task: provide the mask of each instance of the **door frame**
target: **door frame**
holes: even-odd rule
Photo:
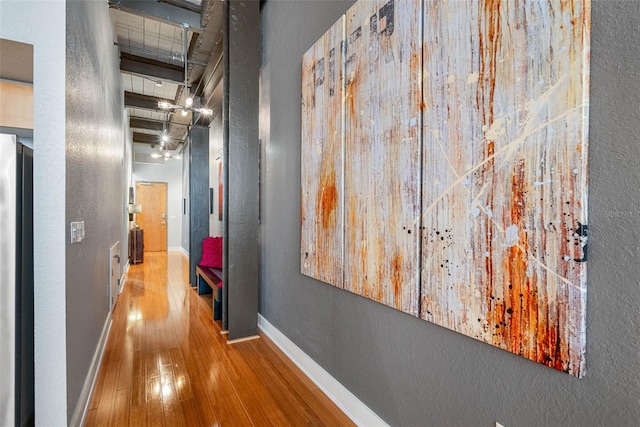
[[[165,225],[165,247],[164,251],[168,253],[169,245],[169,239],[168,241],[169,233],[169,216],[168,212],[169,202],[169,183],[166,181],[159,181],[137,180],[135,183],[135,200],[137,205],[139,203],[138,196],[138,185],[145,185],[163,184],[165,187],[165,204],[164,209],[165,219],[164,217]],[[142,206],[143,212],[144,214],[144,206]],[[146,236],[148,233],[145,233]],[[146,247],[145,250],[146,253]]]

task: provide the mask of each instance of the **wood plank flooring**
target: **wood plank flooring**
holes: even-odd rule
[[[144,264],[130,266],[125,288],[116,305],[107,345],[87,415],[86,426],[326,426],[354,425],[267,337],[230,345],[226,344],[226,335],[221,335],[219,322],[213,322],[211,296],[199,296],[188,286],[188,260],[180,253],[145,253]]]

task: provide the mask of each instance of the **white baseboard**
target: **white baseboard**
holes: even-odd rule
[[[385,422],[311,358],[306,354],[281,332],[261,315],[258,313],[258,326],[266,336],[270,338],[326,395],[355,423],[360,426],[389,426]]]
[[[112,318],[111,313],[108,313],[100,338],[99,342],[97,347],[80,395],[71,419],[70,426],[75,427],[79,427],[85,424],[88,408],[95,384],[106,346],[107,340],[112,322]]]
[[[118,295],[121,295],[125,287],[126,283],[127,275],[125,274],[123,274],[120,281],[120,286],[118,291]]]
[[[168,251],[172,251],[181,252],[184,256],[189,257],[189,252],[187,251],[182,247],[168,247]]]

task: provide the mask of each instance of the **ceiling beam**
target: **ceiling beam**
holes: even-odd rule
[[[158,131],[163,131],[164,127],[163,123],[159,121],[154,121],[140,118],[130,117],[130,128],[143,129]]]
[[[160,120],[157,120],[132,116],[130,119],[130,127],[132,128],[162,131],[164,122]],[[168,122],[169,127],[174,126],[188,127],[190,124],[186,123]]]
[[[133,143],[141,143],[155,145],[159,145],[161,139],[159,135],[141,133],[137,132],[133,132]],[[166,144],[169,148],[185,142],[184,140],[174,139],[176,138],[171,138],[170,142]]]
[[[160,143],[160,137],[159,135],[155,135],[136,132],[133,132],[133,142],[135,143],[158,144]]]
[[[186,0],[157,0],[160,2],[170,4],[175,6],[178,7],[195,12],[200,14],[201,12],[201,6],[199,6]]]
[[[204,31],[201,25],[201,14],[197,12],[180,7],[164,2],[155,1],[115,0],[109,0],[109,7],[121,10],[130,13],[180,27],[184,24],[189,25],[190,29],[196,33],[200,33]]]
[[[182,67],[170,64],[125,53],[121,53],[120,58],[120,70],[127,73],[152,77],[160,80],[178,83],[182,83],[184,79],[184,70]]]
[[[166,111],[158,108],[158,102],[163,101],[172,102],[171,100],[167,100],[151,96],[149,96],[131,92],[124,92],[124,101],[125,107],[139,108],[151,110],[162,111]]]

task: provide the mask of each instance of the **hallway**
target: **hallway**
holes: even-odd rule
[[[188,260],[178,252],[145,253],[144,263],[130,266],[124,290],[117,303],[104,356],[88,411],[86,426],[209,426],[220,425],[245,426],[353,425],[351,421],[266,337],[230,345],[226,345],[226,336],[220,334],[220,323],[212,321],[211,296],[199,296],[188,287]]]

